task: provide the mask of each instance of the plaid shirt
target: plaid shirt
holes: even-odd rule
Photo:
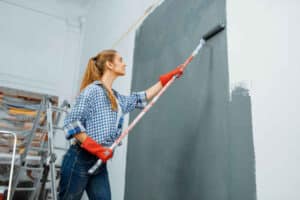
[[[70,139],[76,134],[81,132],[85,132],[89,136],[100,144],[102,144],[106,146],[110,146],[121,134],[124,120],[124,115],[137,108],[141,109],[145,107],[147,103],[145,91],[139,92],[135,92],[128,96],[121,95],[117,91],[113,90],[114,93],[117,98],[118,106],[118,111],[113,111],[111,108],[111,104],[109,100],[105,90],[101,84],[103,84],[99,81],[95,81],[86,87],[80,94],[76,99],[75,104],[64,120],[64,129],[66,133],[66,138]]]

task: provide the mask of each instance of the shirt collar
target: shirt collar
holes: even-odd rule
[[[101,85],[104,83],[100,82],[102,81],[96,80],[91,84]],[[118,96],[118,92],[112,88],[112,90],[114,93],[117,98]]]
[[[97,80],[96,80],[91,84],[95,84],[100,85],[103,83],[101,81]]]

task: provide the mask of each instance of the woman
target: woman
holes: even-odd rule
[[[113,156],[113,152],[108,148],[118,137],[122,131],[123,119],[125,114],[137,108],[142,108],[146,106],[147,101],[154,97],[173,76],[179,77],[182,73],[182,69],[180,66],[166,74],[160,76],[158,82],[145,91],[133,93],[129,96],[125,96],[120,94],[112,88],[113,82],[117,77],[125,75],[125,69],[126,65],[117,51],[113,50],[104,50],[95,57],[90,59],[80,87],[80,95],[76,98],[76,102],[64,121],[64,128],[67,135],[67,139],[76,138],[65,155],[62,163],[59,198],[65,200],[80,200],[85,189],[89,199],[106,200],[111,200],[111,195],[106,162]],[[104,162],[93,175],[88,175],[88,170],[99,158]]]

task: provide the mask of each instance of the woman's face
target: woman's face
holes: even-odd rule
[[[112,64],[113,64],[112,68],[111,68],[114,73],[119,76],[121,76],[125,75],[126,71],[126,64],[124,62],[122,57],[121,57],[117,52],[115,56]]]

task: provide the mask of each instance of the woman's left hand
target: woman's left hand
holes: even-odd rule
[[[182,64],[178,66],[174,69],[167,73],[160,76],[159,79],[163,87],[166,83],[167,85],[167,82],[171,80],[173,76],[177,76],[175,77],[178,78],[183,74],[183,64]]]

